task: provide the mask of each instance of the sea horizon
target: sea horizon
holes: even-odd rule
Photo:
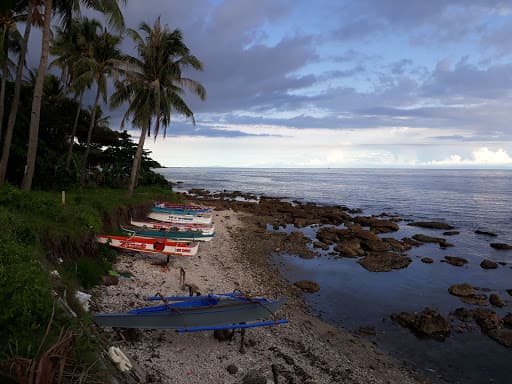
[[[489,247],[492,241],[512,243],[512,186],[509,169],[450,169],[344,168],[340,169],[316,168],[244,168],[222,167],[170,167],[159,170],[167,179],[175,183],[172,189],[184,192],[193,188],[208,190],[213,193],[238,191],[258,196],[277,197],[290,202],[311,202],[323,205],[341,205],[362,210],[361,216],[385,216],[398,218],[400,230],[386,235],[398,239],[413,236],[418,233],[436,237],[443,236],[438,230],[418,228],[406,225],[412,221],[440,221],[455,227],[457,234],[446,238],[454,246],[445,251],[436,244],[426,244],[407,252],[413,261],[407,268],[389,272],[370,272],[361,267],[356,260],[331,256],[328,251],[313,259],[303,259],[296,255],[275,255],[271,260],[288,282],[304,279],[317,281],[321,287],[318,293],[304,295],[305,300],[314,313],[325,321],[343,328],[354,330],[361,326],[375,326],[376,336],[371,339],[385,351],[416,366],[428,375],[434,372],[451,382],[478,383],[494,379],[496,383],[507,383],[509,351],[476,329],[459,334],[455,332],[443,343],[430,340],[421,340],[389,319],[391,314],[403,311],[416,312],[428,307],[435,308],[446,316],[457,308],[466,305],[447,292],[449,286],[466,282],[474,286],[491,289],[510,303],[507,290],[512,288],[512,251],[500,251]],[[315,241],[317,226],[299,228],[289,225],[279,231],[299,231]],[[462,257],[469,262],[463,267],[455,267],[443,262],[445,255]],[[493,271],[483,270],[479,265],[486,258],[502,265]],[[477,235],[476,230],[495,233],[495,237]],[[502,309],[492,308],[502,315],[509,311],[506,307]],[[434,262],[428,265],[420,260],[427,257]]]

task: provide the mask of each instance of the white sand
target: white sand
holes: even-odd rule
[[[423,382],[408,373],[397,363],[380,352],[370,343],[328,325],[305,313],[304,307],[298,298],[290,298],[289,302],[279,313],[279,318],[290,319],[290,324],[249,329],[246,335],[246,354],[240,353],[240,330],[231,342],[220,342],[213,337],[213,332],[203,332],[179,334],[172,331],[136,331],[140,338],[134,342],[123,340],[118,333],[106,329],[105,334],[128,355],[147,376],[146,380],[165,383],[239,383],[248,371],[255,369],[267,378],[267,383],[273,383],[272,363],[280,370],[279,383],[287,382],[286,376],[296,383],[416,383]],[[144,296],[151,296],[158,292],[167,295],[187,295],[189,291],[182,291],[179,286],[180,266],[186,271],[186,282],[195,284],[203,294],[210,292],[232,292],[236,287],[250,294],[268,295],[269,289],[264,273],[245,261],[233,238],[232,232],[241,226],[241,214],[230,211],[215,211],[216,234],[212,242],[200,243],[198,256],[190,258],[180,257],[173,259],[169,271],[154,263],[165,259],[159,256],[121,255],[115,267],[117,271],[130,271],[135,277],[120,279],[119,285],[95,288],[94,292],[96,307],[103,312],[117,312],[152,304],[144,300]],[[233,376],[226,369],[231,363],[239,369]]]

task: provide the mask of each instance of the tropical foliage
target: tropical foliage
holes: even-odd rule
[[[20,358],[8,364],[25,374],[37,365],[26,358],[45,358],[44,348],[53,345],[66,351],[75,335],[72,331],[60,336],[56,332],[61,326],[69,329],[80,328],[84,343],[75,343],[75,349],[87,349],[91,340],[83,326],[84,317],[78,322],[66,317],[66,299],[75,311],[80,311],[69,292],[93,286],[111,267],[112,255],[108,250],[91,246],[94,232],[104,229],[104,220],[120,209],[120,195],[130,193],[122,204],[133,205],[151,199],[175,200],[168,182],[152,169],[160,167],[144,149],[144,138],[151,133],[156,138],[164,127],[164,137],[173,115],[183,115],[195,122],[193,113],[182,97],[187,90],[204,100],[206,93],[201,84],[183,75],[184,69],[201,70],[203,65],[189,50],[180,31],[172,30],[156,21],[153,26],[142,24],[139,31],[132,30],[122,33],[124,22],[120,6],[126,1],[112,0],[0,0],[0,228],[0,305],[4,309],[0,314],[0,382],[4,379],[2,361],[10,357]],[[109,125],[111,118],[103,111],[110,98],[112,107],[125,108],[123,122],[142,130],[138,145],[126,131],[112,130]],[[33,28],[42,28],[41,55],[37,69],[25,67],[28,43]],[[82,8],[90,8],[103,13],[109,28],[99,21],[81,17]],[[131,57],[121,51],[122,35],[130,36],[138,55]],[[48,270],[57,270],[61,277],[55,280]],[[66,191],[66,204],[60,203],[61,191]],[[62,371],[45,377],[63,378]],[[115,85],[114,95],[109,95],[110,85]],[[82,361],[84,356],[77,352],[76,361]],[[91,92],[95,101],[87,104]]]
[[[127,119],[131,119],[132,125],[141,128],[141,134],[131,170],[129,189],[131,195],[136,184],[140,161],[146,135],[151,135],[151,126],[154,121],[153,135],[157,138],[161,124],[166,130],[171,120],[172,111],[190,118],[195,122],[193,113],[181,96],[186,88],[196,94],[203,100],[206,96],[206,91],[202,85],[191,79],[182,76],[183,69],[189,67],[198,70],[202,70],[202,63],[192,54],[184,43],[182,33],[177,29],[171,32],[167,27],[162,27],[158,18],[152,28],[147,23],[142,23],[140,27],[142,35],[134,29],[128,32],[136,44],[138,57],[130,57],[125,64],[125,79],[116,82],[116,91],[111,97],[113,107],[118,107],[127,102],[128,108],[123,118],[123,122]]]

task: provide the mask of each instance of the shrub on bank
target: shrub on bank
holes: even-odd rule
[[[117,253],[109,247],[96,245],[93,241],[93,234],[103,229],[103,220],[114,214],[121,203],[127,207],[155,200],[179,201],[168,186],[157,186],[137,189],[133,197],[127,199],[125,190],[106,189],[100,188],[66,193],[66,202],[62,204],[60,191],[41,191],[25,192],[7,185],[0,188],[0,274],[0,360],[10,357],[13,352],[18,356],[30,358],[36,353],[52,314],[57,293],[62,298],[65,290],[71,306],[73,291],[77,289],[88,289],[99,282],[101,276],[109,271]],[[57,305],[50,335],[47,339],[47,346],[55,341],[58,333],[62,327],[83,331],[79,344],[81,354],[86,355],[86,348],[100,348],[98,343],[87,330],[81,329],[82,323],[66,316],[61,306]],[[54,255],[77,246],[86,245],[82,252],[69,252],[62,262]],[[50,276],[50,270],[58,270],[61,278]],[[51,247],[59,247],[58,252]]]

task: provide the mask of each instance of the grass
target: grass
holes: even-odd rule
[[[65,205],[61,200],[61,192],[38,191],[26,192],[7,185],[0,188],[0,277],[0,349],[0,359],[6,359],[15,355],[28,358],[34,357],[51,316],[56,294],[61,296],[64,290],[68,292],[68,298],[76,289],[89,289],[100,281],[100,277],[111,269],[116,253],[106,246],[96,246],[93,240],[94,233],[104,230],[104,220],[116,215],[119,210],[126,209],[155,200],[179,201],[178,197],[167,187],[139,187],[131,198],[124,190],[101,188],[83,190],[67,191]],[[66,316],[62,309],[57,305],[52,335],[47,339],[49,343],[55,340],[60,328],[80,329],[87,321],[74,320]],[[97,342],[79,342],[82,355],[89,355],[82,350],[88,345],[97,348]],[[56,269],[62,277],[58,279],[49,274]],[[90,331],[82,330],[82,335],[90,335]]]

